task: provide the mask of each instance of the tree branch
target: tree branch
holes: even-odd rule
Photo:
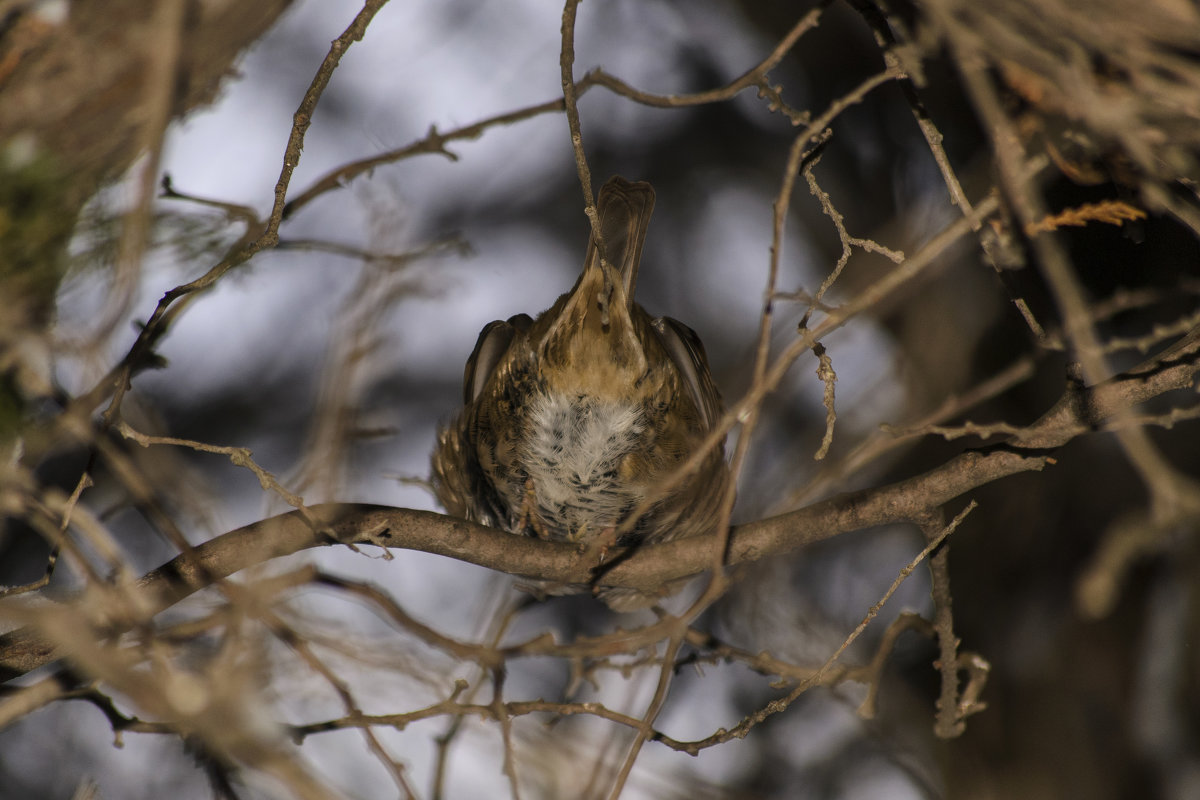
[[[1044,468],[1055,449],[1146,400],[1191,385],[1200,371],[1200,331],[1198,327],[1173,347],[1120,376],[1085,391],[1069,390],[1041,419],[1003,443],[964,452],[932,471],[885,486],[839,495],[786,514],[731,528],[727,564],[737,564],[791,551],[853,531],[922,519],[927,512],[973,489],[1012,474]],[[249,567],[317,546],[337,544],[409,549],[441,555],[515,575],[563,584],[589,584],[595,565],[584,561],[574,545],[517,536],[432,512],[365,504],[322,504],[308,509],[325,527],[311,525],[296,511],[262,520],[216,537],[143,576],[136,584],[137,598],[131,606],[142,610],[147,619],[205,587]],[[722,537],[711,535],[646,546],[604,574],[603,585],[653,591],[664,583],[707,571]],[[54,646],[39,634],[34,624],[0,636],[0,681],[19,676],[56,658]]]

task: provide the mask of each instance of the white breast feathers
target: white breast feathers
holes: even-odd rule
[[[523,465],[531,481],[532,497],[540,522],[550,538],[572,540],[585,531],[593,533],[616,524],[644,494],[644,486],[620,474],[624,456],[644,445],[642,439],[647,427],[644,413],[639,404],[614,402],[586,396],[538,393],[532,399],[526,420],[529,430],[526,452],[522,454]]]

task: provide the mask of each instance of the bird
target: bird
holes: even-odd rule
[[[448,514],[520,535],[574,544],[601,561],[613,547],[631,547],[712,533],[720,523],[720,506],[731,481],[722,438],[702,456],[699,466],[671,488],[660,488],[716,428],[723,412],[721,397],[711,375],[703,344],[692,328],[670,317],[652,317],[634,299],[638,270],[656,194],[649,183],[615,176],[602,185],[596,203],[601,241],[590,235],[582,270],[572,289],[534,319],[523,313],[487,324],[464,367],[463,408],[438,433],[430,475],[436,496]],[[683,584],[677,581],[652,593],[617,587],[538,585],[542,594],[566,594],[591,590],[616,612],[648,607]]]

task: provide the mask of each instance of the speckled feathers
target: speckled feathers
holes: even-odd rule
[[[485,326],[465,369],[463,410],[441,431],[433,457],[433,480],[437,495],[449,513],[520,534],[589,545],[661,541],[712,532],[729,476],[721,448],[712,449],[697,470],[669,492],[658,487],[693,452],[720,417],[721,406],[700,341],[688,327],[670,318],[651,318],[632,298],[654,194],[648,183],[631,183],[617,176],[604,185],[598,199],[604,254],[592,237],[582,272],[574,287],[534,320],[523,314]],[[654,598],[627,592],[601,593],[612,606],[626,608],[649,604]],[[648,497],[651,508],[634,522],[626,518]]]

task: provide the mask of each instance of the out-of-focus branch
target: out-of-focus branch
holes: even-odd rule
[[[45,3],[2,3],[0,9],[4,22],[0,32],[0,144],[25,137],[54,158],[62,174],[70,177],[72,199],[81,204],[101,182],[121,173],[158,138],[153,129],[161,124],[162,111],[174,118],[212,101],[239,53],[261,37],[292,2],[283,0],[244,4],[202,0],[187,4],[187,24],[178,30],[178,42],[164,42],[162,29],[150,36],[145,25],[164,4],[142,0],[114,4],[103,0],[75,0],[60,17]],[[167,45],[179,51],[180,57],[155,61]],[[153,87],[164,79],[170,82],[168,99]]]

